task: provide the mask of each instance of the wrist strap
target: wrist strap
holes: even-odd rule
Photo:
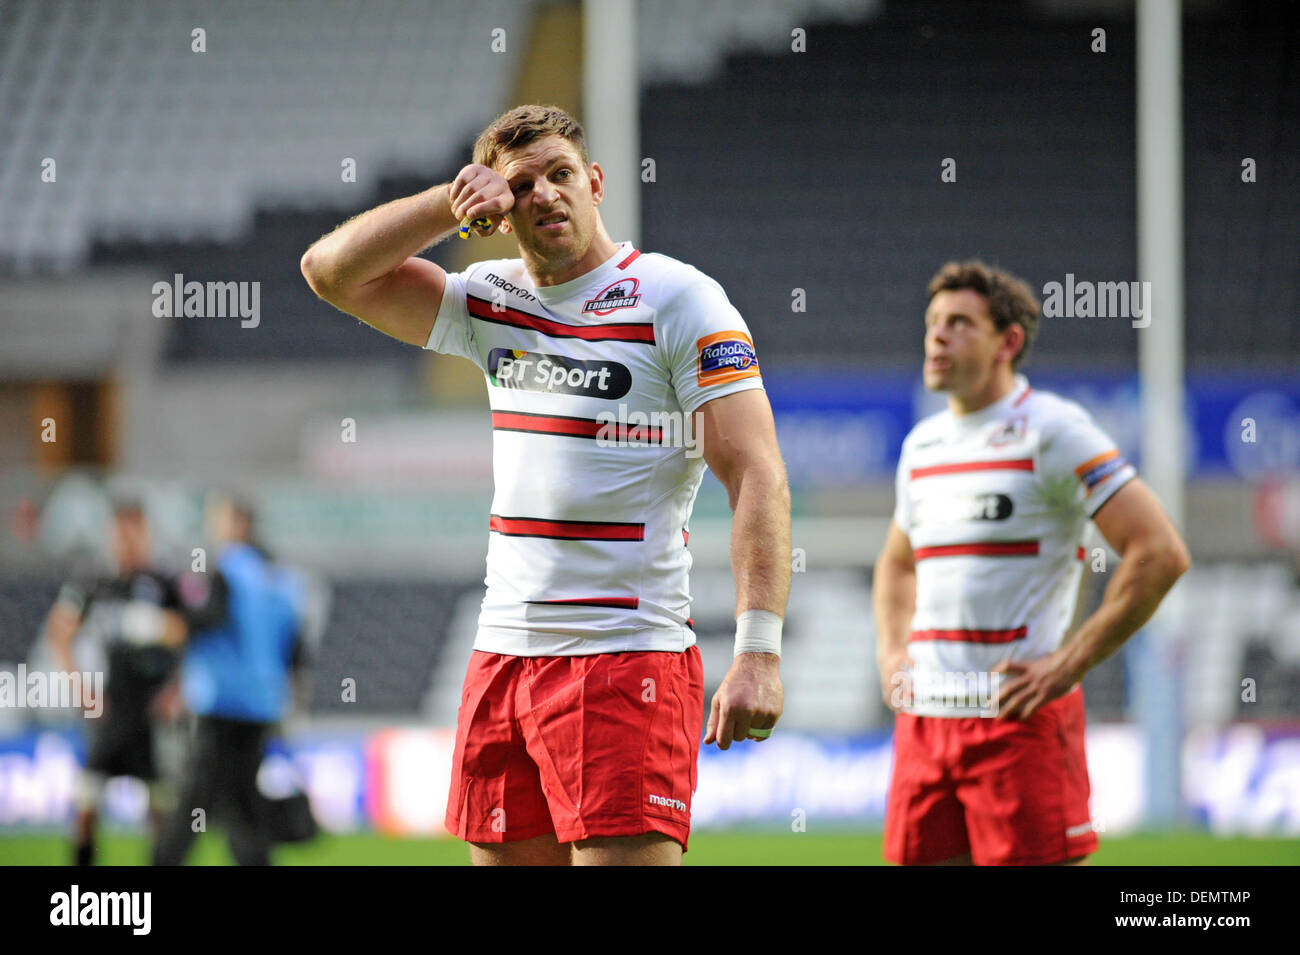
[[[783,618],[773,612],[762,610],[746,610],[737,619],[734,656],[749,652],[773,653],[780,657]]]

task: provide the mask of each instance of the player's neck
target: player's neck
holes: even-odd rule
[[[560,285],[580,277],[594,270],[614,255],[618,247],[609,236],[602,223],[598,223],[597,229],[590,244],[581,257],[555,271],[546,270],[546,262],[535,258],[525,260],[525,264],[535,286],[539,288]]]
[[[960,395],[950,392],[948,396],[948,405],[952,414],[959,417],[981,411],[1004,398],[1013,392],[1016,386],[1015,375],[1009,366],[998,367],[990,378],[985,387],[976,392]]]

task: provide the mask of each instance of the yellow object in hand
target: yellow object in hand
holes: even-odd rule
[[[470,237],[472,228],[487,228],[491,226],[491,219],[485,216],[481,216],[471,221],[466,219],[459,228],[459,235],[461,239],[467,239]]]

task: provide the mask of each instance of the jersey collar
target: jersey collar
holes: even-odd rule
[[[541,287],[534,285],[534,289],[539,299],[547,306],[557,304],[585,289],[602,281],[611,281],[618,272],[618,265],[634,251],[631,241],[625,241],[618,244],[613,255],[592,270],[569,281],[558,285]]]
[[[960,416],[949,414],[956,427],[961,429],[978,428],[1004,415],[1023,401],[1031,389],[1027,379],[1023,374],[1015,373],[1013,389],[1005,396],[979,411]]]

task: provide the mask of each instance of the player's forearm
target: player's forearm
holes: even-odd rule
[[[48,641],[56,664],[65,672],[71,672],[76,670],[75,661],[71,651],[71,640],[64,640],[57,638],[50,638]]]
[[[53,646],[53,652],[55,661],[63,672],[73,672],[77,670],[77,666],[74,658],[71,652],[71,648],[70,644],[57,644]]]
[[[76,669],[72,648],[80,618],[56,606],[49,615],[46,622],[44,635],[56,662],[64,672],[71,672]]]
[[[343,292],[365,285],[394,271],[411,257],[455,231],[459,224],[450,211],[447,185],[438,185],[415,195],[395,200],[353,218],[313,244],[303,256],[300,265],[302,273],[316,293],[328,299],[330,292]]]
[[[731,559],[737,594],[736,616],[750,610],[765,610],[784,618],[789,592],[791,573],[790,514],[789,486],[782,468],[767,470],[753,466],[743,473],[735,500],[731,540]]]
[[[911,621],[915,611],[916,589],[916,576],[914,568],[905,568],[890,560],[883,558],[877,560],[873,575],[873,605],[877,634],[877,658],[883,658],[906,649]]]
[[[1081,677],[1095,666],[1115,653],[1125,641],[1151,618],[1166,594],[1189,565],[1185,552],[1164,550],[1125,554],[1106,591],[1101,605],[1080,627],[1062,648],[1063,664]]]

